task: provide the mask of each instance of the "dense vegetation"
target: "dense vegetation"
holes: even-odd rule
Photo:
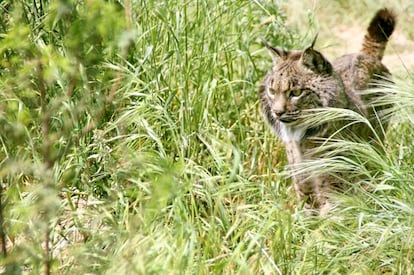
[[[288,48],[301,48],[310,42],[312,35],[305,36],[286,26],[286,13],[271,1],[166,1],[57,0],[1,1],[0,36],[0,208],[1,272],[8,274],[32,273],[78,274],[235,274],[386,273],[408,274],[414,272],[414,147],[411,140],[414,133],[414,84],[408,72],[395,76],[395,84],[382,88],[390,95],[383,100],[397,103],[389,115],[391,125],[384,143],[372,145],[350,140],[333,140],[325,145],[353,153],[341,158],[327,155],[325,161],[312,163],[311,168],[348,171],[355,176],[348,194],[337,195],[338,207],[327,217],[307,217],[296,202],[286,175],[283,147],[265,126],[260,116],[256,91],[257,84],[271,64],[267,53],[260,43],[260,37],[265,37],[272,43]]]

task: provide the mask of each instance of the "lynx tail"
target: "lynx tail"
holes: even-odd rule
[[[377,12],[371,21],[367,30],[367,34],[365,35],[361,52],[368,55],[375,57],[381,60],[384,54],[386,44],[389,38],[393,32],[396,24],[396,17],[393,12],[386,8],[384,8],[377,11]]]

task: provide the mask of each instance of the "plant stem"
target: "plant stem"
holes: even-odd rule
[[[42,124],[43,144],[43,158],[46,165],[45,169],[50,171],[53,166],[55,159],[51,156],[50,123],[51,118],[50,113],[47,109],[47,104],[46,91],[47,93],[46,85],[43,74],[43,69],[42,65],[40,61],[38,61],[37,66],[37,76],[38,88],[40,93],[41,105]],[[46,219],[45,224],[46,222],[45,243],[45,274],[51,274],[51,266],[52,260],[50,246],[50,231],[51,231],[48,218],[49,217],[47,208],[45,215]],[[48,188],[52,186],[48,178],[44,187],[44,188]]]
[[[7,258],[6,235],[4,225],[4,219],[3,212],[4,214],[3,195],[3,183],[1,180],[0,185],[0,232],[1,244],[2,254],[4,258]]]

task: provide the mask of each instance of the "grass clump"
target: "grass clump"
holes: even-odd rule
[[[332,165],[351,165],[351,170],[364,171],[364,177],[354,184],[350,194],[338,195],[338,206],[331,219],[304,216],[289,189],[289,181],[284,176],[284,152],[274,136],[266,129],[258,111],[256,84],[270,66],[270,61],[258,38],[265,37],[272,43],[288,48],[301,47],[301,41],[294,30],[285,27],[286,15],[278,6],[268,2],[160,1],[3,1],[0,5],[3,15],[0,26],[0,89],[1,150],[0,155],[2,272],[10,274],[30,273],[153,274],[257,273],[274,274],[338,272],[406,273],[412,271],[413,213],[412,167],[414,158],[409,138],[412,133],[412,108],[397,96],[389,100],[397,102],[386,145],[380,150],[366,144],[338,141],[337,147],[345,145],[357,155],[347,162],[343,159]],[[410,81],[386,88],[393,91],[390,96],[405,92],[405,98],[412,97],[413,85]]]

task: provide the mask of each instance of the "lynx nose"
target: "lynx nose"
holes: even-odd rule
[[[280,117],[286,112],[283,110],[274,110],[274,114],[278,117]]]

